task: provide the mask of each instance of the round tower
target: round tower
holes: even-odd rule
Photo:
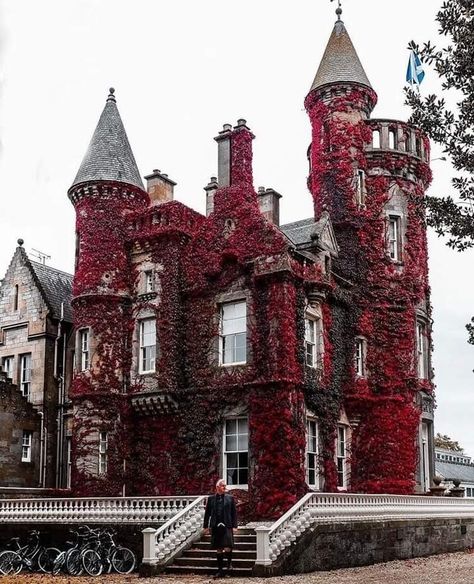
[[[149,203],[117,106],[112,88],[84,158],[68,195],[76,210],[76,266],[73,288],[74,325],[76,330],[75,371],[70,395],[74,408],[73,451],[73,488],[84,494],[121,494],[127,449],[124,427],[127,412],[126,385],[130,369],[130,341],[132,332],[131,295],[134,283],[126,248],[127,222],[131,214],[146,208]]]
[[[377,99],[345,27],[338,8],[338,17],[315,78],[305,102],[312,126],[312,141],[309,151],[310,170],[308,185],[313,197],[316,220],[324,210],[329,212],[341,250],[333,271],[350,286],[351,298],[342,333],[335,343],[335,355],[346,372],[335,381],[342,396],[342,405],[351,423],[352,442],[350,446],[351,476],[349,489],[361,492],[393,492],[404,493],[427,490],[433,469],[432,412],[432,391],[430,357],[430,317],[426,233],[422,201],[430,180],[428,141],[418,130],[402,122],[369,119]]]

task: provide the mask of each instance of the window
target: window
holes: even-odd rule
[[[24,429],[22,439],[22,449],[21,462],[31,462],[32,439],[32,432]]]
[[[365,182],[365,174],[364,170],[358,169],[356,176],[356,202],[358,206],[363,207],[365,204],[365,189],[366,191]]]
[[[14,290],[14,311],[17,311],[19,306],[19,286],[17,285],[15,285]]]
[[[220,365],[237,364],[242,364],[246,363],[247,357],[247,331],[246,333],[247,326],[246,301],[244,301],[222,304],[220,312]]]
[[[354,365],[356,376],[362,378],[366,377],[366,339],[359,337],[355,339],[355,344]]]
[[[107,461],[108,439],[108,434],[104,430],[99,433],[99,475],[106,474],[107,472]]]
[[[20,380],[20,389],[23,396],[29,399],[31,395],[31,354],[25,354],[21,355],[20,362],[20,371],[21,375]]]
[[[417,371],[419,379],[427,379],[428,377],[429,360],[428,359],[428,344],[427,325],[423,322],[417,320],[416,327],[416,336],[417,358]]]
[[[381,144],[380,135],[380,131],[378,130],[373,130],[372,139],[372,144],[373,148],[380,148]]]
[[[391,129],[389,131],[389,148],[391,149],[395,149],[396,147],[396,135],[395,130]]]
[[[79,331],[80,347],[80,370],[83,371],[89,369],[90,362],[89,355],[89,329],[84,329]]]
[[[248,482],[248,419],[245,417],[226,419],[224,431],[224,475],[228,485],[233,485],[246,486]]]
[[[318,489],[320,488],[318,459],[319,453],[319,443],[318,422],[313,419],[307,420],[307,429],[306,466],[307,482],[309,486]]]
[[[415,142],[416,154],[417,156],[421,158],[422,156],[422,143],[420,137],[417,137]]]
[[[390,258],[394,261],[400,261],[401,257],[401,241],[400,220],[400,216],[389,216],[388,223],[388,251]]]
[[[337,429],[337,449],[336,447],[337,462],[338,487],[343,488],[347,487],[347,468],[346,470],[347,458],[346,435],[347,434],[345,426],[339,425]]]
[[[68,436],[66,439],[66,488],[71,488],[72,466],[72,437]]]
[[[139,322],[139,341],[140,345],[139,366],[139,373],[146,373],[155,372],[156,368],[156,319],[146,319]]]
[[[314,368],[318,368],[322,366],[322,333],[321,318],[313,318],[307,317],[305,320],[305,360],[307,365]]]
[[[144,292],[146,293],[150,293],[154,291],[154,275],[153,270],[146,270],[144,273]]]
[[[7,374],[7,378],[13,379],[14,361],[14,357],[12,356],[7,356],[2,359],[2,370]]]

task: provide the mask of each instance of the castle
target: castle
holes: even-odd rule
[[[175,182],[157,169],[147,176],[144,187],[111,89],[86,155],[68,194],[76,213],[76,258],[72,305],[74,317],[74,374],[68,394],[72,440],[72,487],[77,495],[153,495],[207,493],[219,476],[224,476],[231,488],[245,490],[251,517],[274,517],[286,509],[308,490],[406,493],[427,491],[434,468],[433,427],[433,390],[430,360],[430,311],[423,197],[430,180],[428,139],[405,122],[370,118],[377,99],[339,14],[305,104],[311,125],[308,186],[314,202],[314,217],[284,225],[279,225],[279,195],[274,189],[254,189],[252,175],[252,133],[244,119],[225,127],[217,134],[218,174],[206,187],[206,217],[172,199]]]

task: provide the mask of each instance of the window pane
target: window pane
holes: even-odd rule
[[[240,452],[238,455],[238,460],[239,464],[238,465],[240,468],[249,466],[248,465],[248,453],[246,452]]]
[[[248,483],[248,469],[246,468],[239,470],[239,483],[237,484],[244,485]]]
[[[230,453],[228,454],[227,455],[227,467],[230,468],[237,468],[238,466],[238,456],[240,456],[236,453]]]
[[[239,484],[238,481],[238,474],[236,469],[229,469],[228,467],[227,472],[227,484],[230,485],[234,485]]]
[[[244,450],[248,450],[248,435],[246,434],[240,434],[238,437],[238,450],[240,451]]]
[[[228,419],[230,420],[226,420],[226,433],[229,434],[236,434],[237,432],[237,420],[235,419]]]
[[[226,440],[226,448],[225,446],[226,451],[236,451],[238,450],[237,445],[237,435],[227,435]]]

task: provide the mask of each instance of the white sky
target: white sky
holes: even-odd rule
[[[33,247],[53,256],[48,264],[72,272],[74,247],[74,212],[66,193],[75,176],[105,102],[110,85],[115,87],[118,105],[142,176],[157,167],[178,182],[175,198],[204,213],[205,205],[203,187],[217,170],[216,145],[213,138],[225,123],[244,117],[257,137],[254,143],[254,186],[271,186],[283,194],[281,214],[284,223],[312,215],[312,200],[306,188],[307,165],[306,150],[310,140],[310,124],[302,107],[334,23],[336,3],[322,0],[91,0],[0,0],[0,278],[5,272],[20,236],[29,252]],[[467,345],[465,326],[474,312],[472,300],[474,252],[456,253],[432,236],[430,240],[430,263],[434,322],[434,361],[437,389],[436,431],[449,434],[474,455],[473,413],[474,347]],[[406,45],[413,38],[420,41],[436,38],[435,14],[442,0],[400,0],[393,2],[374,0],[343,0],[343,19],[380,101],[372,117],[408,118],[402,90],[408,55]],[[433,161],[435,180],[431,192],[444,193],[449,189],[450,166],[447,162]],[[428,71],[421,92],[437,91],[439,84],[433,72]],[[433,158],[441,155],[435,148]]]

